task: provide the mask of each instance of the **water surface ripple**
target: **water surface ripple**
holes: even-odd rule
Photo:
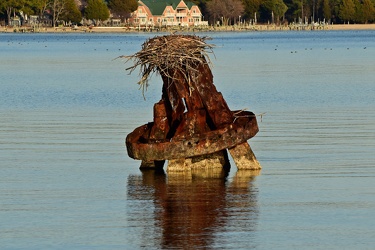
[[[215,85],[223,94],[231,109],[247,109],[257,113],[260,132],[249,142],[264,169],[259,173],[237,171],[233,163],[229,173],[217,172],[194,173],[189,175],[168,174],[163,171],[142,171],[138,169],[140,162],[129,158],[125,152],[124,139],[134,128],[152,120],[152,105],[161,98],[161,81],[159,76],[154,77],[144,99],[136,83],[139,77],[136,72],[128,76],[123,61],[114,59],[121,55],[130,55],[139,50],[143,42],[154,34],[0,34],[0,237],[1,249],[358,249],[372,249],[375,244],[375,97],[375,36],[373,31],[324,31],[320,32],[291,32],[207,33],[215,47],[212,67]]]

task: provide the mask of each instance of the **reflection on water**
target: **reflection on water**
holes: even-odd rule
[[[133,207],[130,212],[130,217],[134,220],[149,218],[149,226],[143,227],[144,241],[143,246],[162,246],[162,248],[188,248],[193,249],[214,246],[224,240],[220,235],[226,232],[234,232],[239,231],[249,233],[255,231],[258,216],[257,191],[252,182],[259,171],[238,171],[230,181],[226,177],[216,178],[200,178],[190,173],[180,173],[166,176],[163,170],[143,170],[141,175],[130,175],[127,182],[128,200]],[[207,176],[206,172],[198,176]],[[146,236],[152,234],[153,238]],[[247,244],[252,244],[248,240]]]

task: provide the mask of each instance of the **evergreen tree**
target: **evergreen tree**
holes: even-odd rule
[[[354,0],[343,0],[341,5],[340,6],[339,13],[339,17],[344,21],[349,21],[347,22],[354,20],[356,11],[355,9],[355,5],[353,1]]]
[[[258,13],[259,13],[259,8],[261,4],[261,0],[243,0],[245,17],[248,19],[255,19],[255,14]]]
[[[112,13],[118,17],[121,18],[122,21],[124,21],[124,19],[130,16],[130,13],[136,10],[137,10],[138,6],[137,0],[109,0],[109,2],[108,6],[111,10]]]
[[[367,25],[368,21],[372,21],[375,20],[375,10],[374,3],[370,0],[363,0],[362,7],[363,20]]]
[[[288,9],[288,8],[283,1],[284,0],[277,0],[275,3],[274,7],[275,9],[274,13],[278,24],[280,21],[281,17],[283,17],[285,13]]]
[[[298,22],[300,17],[301,18],[303,19],[303,17],[304,13],[302,8],[303,0],[284,0],[284,2],[288,8],[287,12],[285,14],[286,18],[290,21],[294,22],[294,21]]]
[[[34,0],[23,0],[22,3],[22,5],[20,9],[22,11],[23,15],[30,15],[34,14],[33,6],[34,4]]]
[[[328,0],[330,1],[331,13],[332,13],[331,18],[332,23],[337,23],[339,20],[339,12],[341,4],[341,0]]]
[[[88,19],[95,20],[95,25],[96,25],[102,21],[108,19],[109,17],[109,11],[107,6],[105,2],[102,1],[104,0],[88,0],[86,9],[85,10],[85,17]]]
[[[363,11],[363,7],[360,1],[354,1],[355,8],[355,12],[354,16],[353,21],[357,23],[364,23],[365,21],[364,22]]]
[[[288,8],[284,2],[282,1],[284,0],[267,0],[261,5],[265,6],[263,7],[268,11],[269,15],[273,16],[275,20],[272,20],[277,22],[275,23],[279,23],[280,19],[285,13],[288,9]]]
[[[323,3],[323,14],[324,18],[328,21],[331,17],[332,15],[331,11],[330,2],[329,0],[324,0]]]
[[[76,4],[74,0],[67,0],[65,8],[61,16],[61,19],[67,22],[72,22],[77,23],[81,22],[82,18],[82,15]]]

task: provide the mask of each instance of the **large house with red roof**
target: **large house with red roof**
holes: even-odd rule
[[[192,2],[181,0],[138,0],[138,9],[131,14],[130,22],[131,22],[136,26],[154,27],[167,26],[195,26],[208,25],[208,21],[203,21],[202,14],[198,6]]]

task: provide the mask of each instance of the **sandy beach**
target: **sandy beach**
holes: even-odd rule
[[[331,25],[333,30],[375,30],[375,24],[334,24],[336,25]]]
[[[231,31],[278,31],[301,30],[375,30],[375,24],[332,24],[334,25],[329,25],[313,27],[309,26],[303,28],[296,26],[291,25],[289,26],[263,25],[257,25],[245,27],[235,26],[228,26],[201,28],[191,28],[188,30],[180,30],[176,29],[164,30],[162,31],[191,31],[195,32],[204,31],[220,32]],[[140,29],[132,27],[79,27],[75,28],[69,27],[55,27],[57,28],[50,27],[34,29],[30,27],[16,27],[18,28],[0,26],[0,32],[37,32],[58,33],[71,32],[78,33],[83,32],[106,33],[113,33],[136,32],[157,32],[157,29],[151,30]]]

